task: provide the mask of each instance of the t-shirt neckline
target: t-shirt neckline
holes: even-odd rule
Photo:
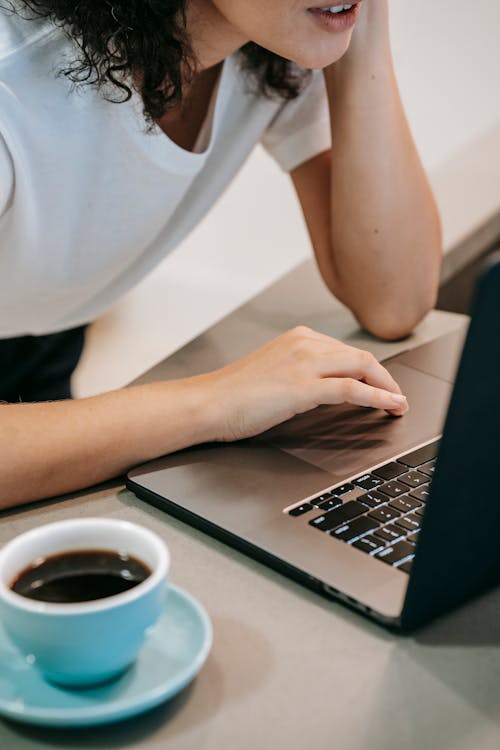
[[[205,117],[196,140],[195,148],[199,142],[201,133],[209,126],[208,120],[212,114],[211,130],[206,147],[203,151],[188,151],[177,144],[155,123],[149,131],[142,113],[143,105],[142,100],[138,92],[133,88],[131,99],[127,102],[128,108],[127,117],[123,118],[123,122],[137,145],[143,150],[149,159],[171,171],[189,175],[200,170],[212,151],[219,125],[228,99],[231,86],[231,79],[234,74],[232,56],[228,56],[222,63],[221,70]]]

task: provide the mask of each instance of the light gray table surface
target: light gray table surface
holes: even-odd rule
[[[500,592],[494,592],[410,636],[395,636],[335,603],[330,602],[139,500],[119,483],[93,491],[87,491],[3,513],[0,517],[0,544],[24,531],[58,519],[99,516],[132,520],[155,530],[168,542],[172,555],[171,580],[196,596],[205,605],[214,626],[214,644],[207,662],[194,682],[171,702],[139,718],[97,729],[73,730],[48,730],[0,720],[0,749],[7,750],[54,748],[135,748],[143,750],[220,750],[256,748],[375,750],[435,749],[444,750],[496,750],[500,745]],[[411,339],[391,345],[376,342],[360,332],[346,311],[330,313],[329,297],[308,262],[147,374],[142,381],[165,377],[206,364],[207,368],[234,357],[299,321],[374,350],[382,358],[464,325],[463,317],[445,313],[431,313]]]

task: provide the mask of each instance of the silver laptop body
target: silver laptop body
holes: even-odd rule
[[[500,514],[500,491],[497,504],[492,502],[488,484],[480,478],[480,468],[495,461],[500,438],[500,404],[494,384],[500,381],[500,347],[492,347],[500,322],[500,262],[489,265],[482,279],[454,390],[453,386],[466,332],[465,328],[395,357],[384,363],[410,400],[410,413],[397,420],[377,411],[349,406],[323,407],[297,417],[252,440],[231,444],[214,444],[198,446],[151,462],[130,472],[127,485],[142,498],[316,590],[340,600],[390,627],[410,629],[460,603],[496,581],[500,571],[500,555],[494,534],[489,545],[484,536],[490,524],[475,524],[478,514]],[[421,446],[431,446],[441,434],[446,417],[445,429],[411,571],[405,571],[320,529],[322,516],[328,512],[315,507],[297,516],[293,511],[348,483],[355,484],[341,502],[354,502],[363,491],[355,481]],[[196,347],[190,347],[189,367],[182,351],[173,358],[173,370],[196,371]],[[471,396],[478,391],[484,394],[484,401]],[[492,518],[491,528],[496,528],[496,518]]]

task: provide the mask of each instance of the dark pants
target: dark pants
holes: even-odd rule
[[[70,380],[81,354],[84,342],[85,325],[74,329],[58,333],[40,336],[25,336],[0,340],[0,401],[15,402],[28,402],[66,399],[71,398]]]

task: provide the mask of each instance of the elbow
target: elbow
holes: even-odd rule
[[[418,323],[419,319],[414,321],[410,320],[403,320],[391,318],[386,319],[381,317],[380,319],[364,322],[358,319],[362,327],[369,333],[375,337],[384,341],[390,342],[404,339],[411,335],[415,327]]]
[[[409,263],[407,272],[399,276],[394,274],[390,279],[377,277],[374,281],[357,284],[355,288],[344,281],[337,271],[328,273],[322,271],[323,278],[331,293],[351,311],[362,328],[380,340],[393,341],[403,339],[411,335],[415,328],[437,304],[440,280],[441,254],[440,244],[436,250],[432,264],[428,263],[419,268]]]
[[[377,309],[358,313],[354,313],[360,325],[372,335],[384,341],[395,341],[403,339],[411,335],[415,328],[431,310],[435,307],[437,299],[437,290],[429,290],[428,294],[424,295],[417,301],[410,305],[408,300],[400,300],[399,303],[392,302]]]

